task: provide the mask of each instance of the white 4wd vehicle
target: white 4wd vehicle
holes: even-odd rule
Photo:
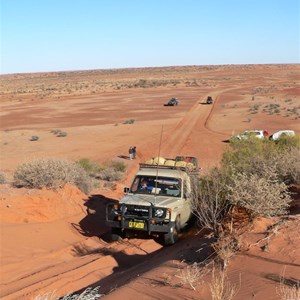
[[[275,140],[275,141],[280,139],[280,138],[288,136],[291,137],[295,136],[295,131],[291,130],[281,130],[279,131],[274,133],[268,138],[271,140]]]
[[[247,130],[237,135],[235,135],[231,138],[234,139],[243,140],[247,140],[253,138],[257,138],[261,139],[265,138],[269,135],[267,131],[263,130]]]
[[[117,239],[121,236],[133,234],[141,236],[144,234],[158,238],[162,238],[165,245],[174,244],[178,237],[178,232],[185,227],[192,216],[191,199],[191,176],[198,175],[198,171],[197,159],[193,157],[177,157],[174,159],[167,159],[164,165],[146,164],[140,164],[140,168],[134,178],[130,188],[125,188],[126,195],[120,201],[118,205],[108,204],[106,212],[106,224],[112,228],[112,238]]]

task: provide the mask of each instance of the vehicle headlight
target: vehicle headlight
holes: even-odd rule
[[[159,208],[155,210],[154,215],[156,217],[162,217],[164,214],[164,210],[160,208]]]

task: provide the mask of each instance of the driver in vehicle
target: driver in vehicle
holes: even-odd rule
[[[148,182],[145,180],[144,179],[141,183],[140,188],[138,189],[143,190],[148,190]]]

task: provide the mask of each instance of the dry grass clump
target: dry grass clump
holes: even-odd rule
[[[68,295],[61,297],[55,294],[57,293],[54,291],[40,295],[38,295],[32,300],[96,300],[100,298],[105,295],[99,293],[99,291],[100,287],[97,287],[93,288],[89,288],[85,289],[82,293],[78,294],[74,294],[70,293]]]
[[[300,300],[300,280],[298,279],[293,278],[289,278],[285,276],[285,271],[286,267],[284,267],[284,269],[281,275],[274,274],[270,273],[265,276],[267,278],[274,281],[279,283],[279,286],[276,287],[276,292],[278,296],[279,296],[281,300]]]
[[[196,286],[200,284],[201,284],[201,279],[206,275],[209,273],[209,269],[204,266],[204,267],[199,266],[196,262],[194,264],[186,266],[186,267],[179,270],[179,275],[175,276],[180,279],[182,286],[187,285],[194,290],[196,290]]]
[[[14,173],[14,185],[20,187],[32,188],[36,188],[40,189],[44,187],[54,189],[63,187],[66,183],[71,183],[77,186],[79,189],[88,194],[92,188],[91,181],[86,171],[80,166],[76,163],[71,161],[59,159],[48,158],[48,159],[43,158],[31,161],[18,166]]]
[[[216,268],[214,267],[212,271],[212,279],[210,285],[209,283],[212,299],[213,300],[230,300],[234,298],[238,291],[240,287],[233,284],[228,281],[228,278],[225,270]]]
[[[281,300],[300,300],[300,285],[298,282],[298,285],[294,286],[290,286],[283,283],[285,282],[281,282],[279,286],[276,290],[276,291],[279,296]]]

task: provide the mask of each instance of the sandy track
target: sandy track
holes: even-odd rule
[[[145,270],[149,270],[149,267],[136,266],[140,256],[144,262],[145,259],[149,265],[148,257],[143,259],[155,250],[161,249],[162,253],[160,255],[164,256],[164,252],[170,252],[170,249],[162,249],[161,246],[152,240],[139,240],[133,239],[124,243],[112,243],[108,244],[104,242],[94,244],[95,249],[85,250],[87,246],[83,244],[79,245],[73,245],[63,250],[58,250],[57,255],[65,254],[72,252],[79,247],[84,251],[91,252],[90,254],[75,256],[64,261],[48,265],[25,275],[12,281],[7,282],[1,286],[1,297],[5,297],[5,299],[16,299],[25,298],[33,293],[38,293],[42,290],[47,291],[51,291],[58,289],[66,293],[71,290],[71,286],[75,287],[89,285],[94,282],[96,278],[104,278],[110,275],[115,274],[110,281],[105,281],[101,283],[103,292],[107,292],[115,285],[119,286],[129,280],[128,276],[119,282],[119,273],[129,269],[134,268],[130,273],[130,277],[135,277]],[[164,137],[164,141],[161,153],[167,153],[172,156],[180,154],[195,126],[199,126],[199,122],[203,128],[213,106],[200,104],[206,100],[206,95],[201,99],[197,99],[190,109]],[[127,261],[124,267],[120,267],[122,264],[122,259],[113,259],[128,251],[137,258]],[[128,171],[127,177],[131,177],[136,170],[136,165],[133,165]],[[36,264],[41,264],[40,256]]]
[[[1,230],[10,236],[2,235],[5,239],[9,238],[11,245],[5,247],[1,275],[1,284],[0,297],[6,300],[23,299],[32,299],[32,295],[54,291],[61,295],[92,285],[101,285],[101,292],[105,293],[165,264],[171,264],[169,260],[179,261],[195,246],[197,251],[203,243],[200,238],[194,239],[194,233],[187,233],[179,243],[169,248],[163,248],[153,240],[130,239],[122,242],[106,243],[108,229],[104,224],[105,204],[109,201],[117,201],[122,195],[123,184],[128,185],[138,166],[137,163],[157,154],[162,125],[163,131],[160,155],[168,157],[179,155],[192,155],[198,157],[205,171],[217,163],[226,145],[224,141],[234,129],[265,126],[268,118],[268,130],[276,130],[279,123],[297,130],[300,124],[283,117],[260,115],[251,116],[251,123],[247,123],[243,120],[249,116],[246,112],[251,104],[251,90],[264,83],[257,79],[249,83],[238,71],[235,75],[236,80],[216,80],[215,84],[184,88],[156,89],[113,92],[51,101],[6,102],[2,104],[3,110],[2,115],[3,141],[5,145],[1,161],[7,170],[12,170],[17,162],[50,153],[55,156],[76,159],[83,157],[104,161],[112,158],[123,159],[128,166],[125,181],[119,184],[116,191],[100,190],[91,195],[85,204],[94,201],[99,206],[95,215],[87,215],[81,210],[79,215],[72,222],[66,219],[63,225],[56,220],[50,221],[37,216],[36,206],[41,202],[46,203],[50,198],[25,193],[18,201],[28,200],[28,221],[21,215],[16,219],[21,229],[13,223],[3,226]],[[277,78],[267,70],[262,73],[261,78],[267,78],[263,89],[269,89],[268,84],[285,84],[291,81],[284,76]],[[181,101],[178,107],[165,107],[161,104],[175,91]],[[135,162],[126,160],[128,145],[138,145],[138,158]],[[1,203],[3,212],[17,210],[17,204],[3,196]],[[58,139],[48,132],[52,129],[60,127],[68,132],[68,139]],[[215,74],[213,70],[206,80],[201,73],[198,79],[209,81],[217,76],[221,78],[228,75]],[[35,144],[27,141],[29,137],[37,132],[41,137],[40,142]],[[271,90],[270,95],[264,94],[257,96],[258,102],[271,99],[274,95]],[[137,122],[130,125],[122,125],[122,121],[133,117]],[[289,96],[285,90],[278,95],[284,99],[293,96],[291,87]],[[209,94],[215,100],[213,105],[203,104]],[[59,205],[62,195],[57,195],[57,206],[54,210],[62,210]],[[111,300],[116,295],[122,297],[122,292],[111,294]],[[294,98],[290,107],[294,107],[298,98]],[[173,299],[181,299],[187,297],[179,295]],[[258,77],[255,69],[252,74]],[[30,219],[31,215],[38,219]]]
[[[206,96],[204,98],[197,100],[193,106],[177,124],[176,126],[169,131],[167,136],[164,136],[164,140],[163,145],[161,150],[162,154],[167,153],[172,157],[182,154],[181,152],[189,136],[199,120],[201,121],[203,127],[208,117],[211,110],[212,106],[206,105],[201,105],[201,102],[205,100]]]

